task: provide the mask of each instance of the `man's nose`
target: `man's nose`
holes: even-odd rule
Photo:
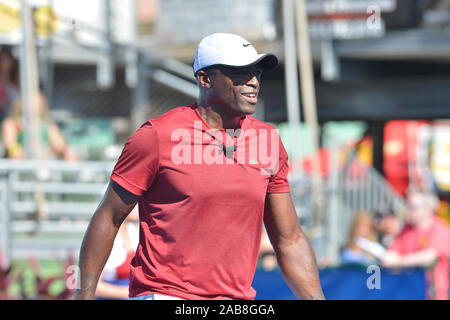
[[[249,75],[250,77],[250,78],[247,82],[246,84],[249,86],[258,87],[259,85],[259,79],[257,75],[258,74],[253,73]]]

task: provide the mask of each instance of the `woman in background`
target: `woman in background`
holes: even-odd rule
[[[341,264],[349,264],[354,263],[367,265],[375,262],[376,260],[377,251],[383,251],[382,247],[377,241],[377,234],[374,221],[371,214],[365,211],[359,211],[355,217],[351,229],[349,238],[345,247],[341,253]]]
[[[45,99],[41,92],[34,97],[33,102],[37,107],[40,118],[40,129],[42,148],[40,151],[45,159],[54,158],[60,158],[64,160],[76,160],[78,159],[74,151],[69,147],[57,125],[50,120],[48,116],[48,107]],[[25,155],[23,145],[23,130],[22,107],[20,99],[18,99],[12,109],[10,116],[4,119],[2,126],[2,135],[3,145],[6,151],[6,157],[12,159],[23,159]]]

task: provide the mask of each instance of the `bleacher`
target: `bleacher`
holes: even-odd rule
[[[24,259],[31,256],[42,259],[66,256],[68,252],[78,253],[85,230],[106,188],[113,165],[109,162],[68,162],[53,160],[43,161],[19,160],[0,160],[1,238],[1,251],[11,259]]]

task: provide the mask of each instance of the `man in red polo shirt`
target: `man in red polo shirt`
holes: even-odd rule
[[[287,176],[288,168],[287,155],[275,128],[250,116],[255,111],[263,69],[273,69],[277,64],[277,58],[271,54],[258,54],[250,43],[237,35],[219,33],[204,37],[197,49],[194,64],[194,71],[200,91],[197,101],[191,105],[176,108],[143,124],[127,142],[111,176],[111,182],[103,200],[93,217],[84,238],[80,256],[80,286],[77,292],[77,299],[91,299],[100,273],[109,254],[117,229],[134,205],[138,201],[140,217],[140,241],[132,264],[130,278],[130,297],[140,299],[172,298],[187,299],[254,299],[256,292],[251,286],[257,262],[263,221],[273,245],[283,274],[289,286],[300,299],[323,299],[314,254],[299,225],[291,198]]]

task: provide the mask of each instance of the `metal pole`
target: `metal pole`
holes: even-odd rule
[[[42,47],[39,52],[42,63],[44,69],[43,86],[43,92],[47,102],[49,109],[52,104],[52,100],[53,88],[54,84],[53,82],[54,72],[54,68],[52,59],[53,45],[53,27],[50,21],[46,24],[48,34],[48,38],[45,39]],[[53,13],[54,5],[54,0],[48,0],[48,4],[50,8],[49,17],[50,19],[54,18],[54,11]],[[40,71],[40,75],[43,73]]]
[[[24,139],[25,158],[37,160],[42,158],[41,137],[41,115],[38,109],[41,102],[39,100],[39,85],[37,55],[35,42],[34,19],[30,4],[30,0],[21,0],[22,43],[20,53],[21,96]],[[37,172],[35,172],[36,188],[34,195],[37,207],[36,214],[36,219],[37,225],[47,214],[45,208],[45,196],[41,189],[42,187],[37,176]]]
[[[298,58],[300,73],[302,93],[302,102],[304,110],[305,119],[311,138],[312,152],[314,156],[318,156],[319,142],[319,132],[317,115],[313,67],[310,46],[310,41],[308,29],[308,21],[306,4],[305,0],[296,0],[296,19],[298,42]],[[315,159],[312,162],[313,175],[312,173],[313,189],[313,195],[315,203],[317,207],[316,214],[316,222],[320,222],[320,216],[322,204],[322,199],[320,187],[321,181],[321,170],[320,159]]]
[[[150,100],[150,92],[149,88],[150,84],[149,74],[143,70],[148,67],[144,63],[141,55],[139,53],[138,58],[138,80],[136,88],[134,90],[134,106],[131,112],[131,121],[132,131],[136,130],[141,125],[147,120],[149,116]]]
[[[137,16],[136,7],[136,0],[129,0],[129,7],[128,14],[129,16],[127,20],[130,24],[131,30],[131,39],[130,44],[126,52],[126,82],[127,86],[131,88],[135,88],[137,84],[139,75],[138,74],[138,60],[137,37],[137,27],[136,14]]]
[[[25,158],[36,158],[39,151],[40,138],[39,133],[39,119],[35,101],[38,91],[38,70],[37,72],[36,50],[34,38],[33,18],[29,2],[29,0],[21,0],[22,42],[20,48],[20,69],[21,95],[24,143]]]
[[[111,88],[114,84],[115,80],[114,75],[115,63],[113,57],[113,49],[111,31],[111,0],[103,0],[103,12],[101,13],[102,23],[103,21],[102,30],[102,47],[106,48],[105,52],[101,52],[98,59],[97,72],[97,83],[99,88],[103,89],[107,89]]]
[[[340,243],[341,245],[340,236],[340,230],[339,221],[340,209],[338,191],[341,187],[339,184],[338,159],[338,150],[336,142],[332,140],[330,153],[330,181],[329,179],[330,187],[330,196],[328,206],[328,213],[329,213],[327,221],[327,256],[331,259],[332,265],[338,263],[339,255]]]
[[[299,92],[298,74],[297,70],[295,25],[294,6],[294,0],[282,0],[283,20],[284,40],[283,42],[284,46],[285,66],[284,64],[287,108],[288,120],[290,131],[290,139],[292,144],[293,144],[300,140],[295,135],[299,133],[301,114]],[[302,144],[298,143],[295,148],[301,148]],[[301,166],[298,167],[301,171]]]
[[[317,152],[319,143],[318,124],[316,106],[315,89],[313,68],[313,64],[311,55],[309,34],[308,33],[308,21],[305,0],[296,0],[296,11],[298,43],[298,59],[300,72],[302,92],[302,101],[304,110],[305,118],[311,134],[311,139],[313,151],[315,154]],[[320,163],[313,162],[319,166],[315,169],[319,169]]]

